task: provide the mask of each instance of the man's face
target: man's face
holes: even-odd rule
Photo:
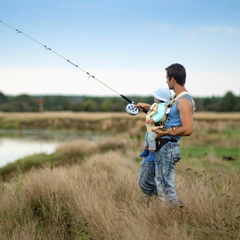
[[[167,79],[166,83],[167,83],[170,90],[174,89],[173,88],[172,80],[173,78],[170,79],[166,73],[166,79]]]

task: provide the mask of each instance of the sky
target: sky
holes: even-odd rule
[[[83,95],[98,96],[135,95],[150,96],[157,87],[167,87],[165,68],[174,63],[181,63],[186,69],[187,75],[186,88],[193,96],[202,97],[223,96],[230,91],[239,97],[240,89],[240,0],[234,0],[101,0],[0,0],[0,91],[6,95],[18,95],[22,94],[37,95]],[[89,77],[87,72],[96,78]],[[78,68],[66,60],[76,64]],[[17,33],[16,28],[23,33]],[[46,50],[45,45],[52,50]]]

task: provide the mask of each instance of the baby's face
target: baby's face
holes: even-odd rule
[[[158,103],[160,102],[161,101],[156,98],[154,98],[154,102],[157,103]]]

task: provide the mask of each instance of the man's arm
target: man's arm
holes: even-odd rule
[[[189,136],[192,134],[193,130],[193,124],[192,103],[189,99],[185,98],[182,98],[178,100],[178,104],[177,108],[179,111],[181,123],[181,126],[176,127],[172,128],[169,128],[165,130],[160,130],[158,129],[152,130],[153,132],[157,133],[157,138],[160,137],[167,135],[174,136]]]
[[[148,112],[150,109],[151,105],[146,103],[138,102],[140,103],[135,104],[135,107],[137,107],[139,111],[143,111],[143,109],[147,110]]]

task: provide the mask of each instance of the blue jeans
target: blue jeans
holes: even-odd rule
[[[157,195],[157,192],[156,183],[154,179],[155,177],[155,167],[154,162],[149,162],[147,161],[147,157],[145,157],[142,161],[138,176],[139,185],[142,191],[149,196],[156,195]],[[156,158],[156,155],[155,156]]]
[[[150,196],[154,195],[158,195],[160,200],[164,201],[164,197],[167,199],[171,207],[179,206],[179,203],[176,192],[175,187],[175,166],[176,162],[180,160],[180,151],[179,146],[177,142],[176,143],[168,142],[158,151],[155,152],[154,162],[147,162],[145,157],[142,161],[141,166],[139,172],[138,181],[139,179],[139,185],[142,191],[146,194]]]

